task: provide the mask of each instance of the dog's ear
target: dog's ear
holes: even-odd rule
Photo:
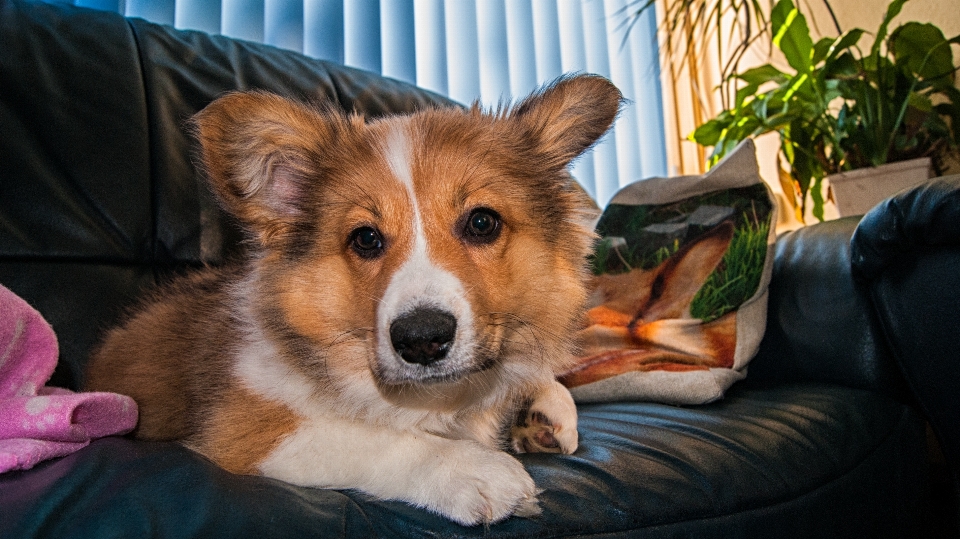
[[[544,154],[551,158],[551,165],[563,167],[593,145],[612,125],[618,115],[623,98],[621,93],[608,79],[594,75],[579,75],[562,78],[528,96],[511,111],[510,118],[519,122],[537,141]]]
[[[200,144],[200,161],[213,190],[227,210],[235,216],[265,245],[275,239],[284,237],[295,225],[303,220],[313,191],[310,187],[317,179],[317,166],[324,141],[332,137],[330,122],[319,111],[276,95],[259,92],[237,93],[221,96],[193,117],[192,126]]]

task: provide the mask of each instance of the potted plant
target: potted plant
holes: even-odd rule
[[[740,83],[732,106],[698,128],[689,137],[703,146],[714,146],[709,165],[718,161],[744,139],[775,131],[780,135],[782,157],[791,165],[786,186],[796,195],[799,218],[805,215],[808,192],[813,203],[812,214],[823,220],[823,179],[829,175],[922,157],[933,158],[933,166],[939,169],[946,154],[957,154],[960,146],[960,92],[954,85],[956,69],[950,44],[960,43],[960,36],[947,39],[936,25],[908,22],[888,33],[889,22],[899,13],[906,0],[894,0],[889,6],[868,50],[860,49],[860,41],[867,32],[858,28],[813,42],[804,16],[790,0],[778,0],[770,14],[773,45],[783,52],[790,69],[785,71],[768,64],[729,75]]]

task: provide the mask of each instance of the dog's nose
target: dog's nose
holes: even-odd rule
[[[393,347],[405,362],[427,365],[443,359],[447,354],[452,346],[455,337],[457,324],[456,319],[452,314],[438,309],[421,307],[399,317],[390,324],[390,336]]]

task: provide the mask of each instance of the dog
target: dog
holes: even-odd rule
[[[433,109],[373,120],[264,93],[230,93],[215,100],[191,120],[199,146],[198,160],[217,199],[248,233],[249,251],[239,262],[186,275],[160,288],[119,327],[109,330],[89,361],[85,389],[129,394],[138,402],[141,414],[135,437],[150,440],[177,440],[231,472],[267,476],[303,486],[359,490],[381,499],[405,501],[466,525],[495,523],[511,515],[538,515],[537,486],[512,452],[573,453],[578,443],[576,408],[569,393],[554,377],[574,362],[573,335],[582,319],[588,275],[585,262],[594,240],[589,198],[571,182],[567,166],[597,141],[614,123],[623,99],[614,84],[599,76],[579,75],[559,79],[512,106]]]

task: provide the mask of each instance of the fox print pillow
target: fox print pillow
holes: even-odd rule
[[[776,220],[774,198],[759,176],[753,141],[747,140],[705,175],[641,180],[619,190],[601,216],[596,228],[600,237],[592,257],[593,275],[585,326],[576,336],[582,350],[578,364],[558,377],[578,402],[639,400],[678,404],[700,404],[719,399],[733,383],[745,377],[747,364],[757,351],[765,329],[768,285],[771,273]]]

